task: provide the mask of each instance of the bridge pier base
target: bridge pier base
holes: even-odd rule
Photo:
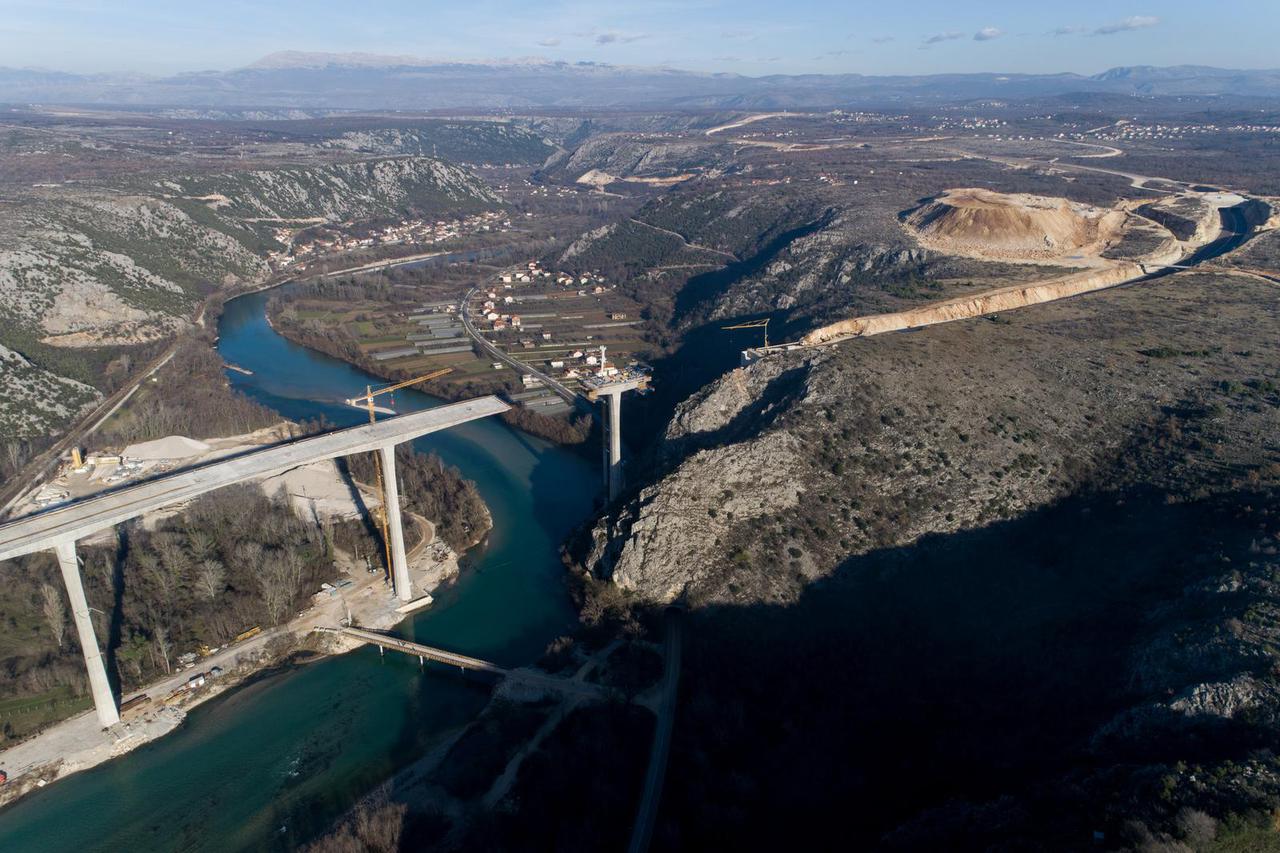
[[[409,576],[398,493],[395,462],[395,445],[389,445],[378,449],[381,455],[385,490],[384,499],[390,545],[393,578],[396,594],[401,601],[407,602],[412,599],[411,581]]]
[[[74,624],[85,661],[88,677],[98,719],[103,727],[110,727],[121,720],[110,686],[105,666],[97,641],[84,591],[74,542],[56,545],[55,550],[66,590]]]

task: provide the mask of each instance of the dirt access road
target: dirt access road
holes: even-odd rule
[[[52,726],[33,737],[0,753],[0,768],[9,774],[9,783],[0,790],[0,805],[17,798],[42,782],[50,781],[98,765],[176,730],[192,708],[233,687],[275,661],[267,649],[274,640],[291,635],[302,639],[318,625],[337,625],[350,614],[363,625],[381,629],[389,628],[405,617],[396,610],[400,604],[383,572],[366,572],[363,564],[346,555],[339,558],[353,584],[332,595],[318,595],[310,606],[283,624],[221,649],[199,660],[192,668],[178,670],[142,688],[122,695],[123,702],[145,695],[149,701],[125,713],[121,723],[104,730],[92,709]],[[431,553],[423,553],[428,543],[419,543],[413,550],[411,573],[416,591],[422,594],[458,572],[456,555],[449,552],[445,560],[436,560]],[[193,675],[210,672],[216,666],[226,673],[219,679],[212,679],[178,706],[164,705],[162,699],[185,685]],[[426,533],[434,535],[434,524],[418,516],[410,517]]]

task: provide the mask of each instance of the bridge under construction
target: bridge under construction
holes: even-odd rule
[[[76,550],[76,541],[156,509],[177,505],[217,488],[273,476],[307,464],[363,452],[378,451],[382,464],[392,573],[397,596],[406,603],[412,596],[396,482],[395,449],[400,443],[505,411],[510,407],[495,397],[483,397],[287,442],[169,474],[0,524],[0,561],[50,548],[57,556],[86,667],[98,719],[104,727],[116,724],[120,718],[86,600]]]

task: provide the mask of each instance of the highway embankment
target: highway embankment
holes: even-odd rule
[[[1125,263],[1107,269],[1074,274],[1060,279],[1028,285],[1016,285],[989,291],[973,296],[960,297],[904,311],[850,318],[817,329],[801,338],[802,345],[813,346],[837,342],[847,338],[867,336],[955,321],[1039,304],[1107,288],[1139,278],[1144,274],[1140,266],[1132,263]]]

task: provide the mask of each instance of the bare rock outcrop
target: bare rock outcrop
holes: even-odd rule
[[[1212,378],[1256,371],[1270,359],[1273,316],[1256,312],[1256,300],[1272,298],[1268,285],[1243,282],[1227,291],[1208,275],[1168,277],[1144,287],[1109,291],[1000,316],[998,323],[976,318],[934,327],[926,333],[853,340],[828,348],[780,353],[723,376],[678,406],[654,454],[653,481],[600,522],[576,552],[585,567],[645,599],[665,601],[685,593],[694,602],[788,601],[851,558],[876,550],[911,545],[926,536],[976,529],[1048,506],[1091,483],[1112,486],[1119,471],[1154,488],[1185,488],[1199,476],[1218,476],[1224,465],[1249,465],[1280,451],[1274,405],[1254,405],[1232,385]],[[1194,442],[1148,471],[1132,444],[1157,434],[1161,443]],[[1231,644],[1206,645],[1205,652],[1229,663],[1238,652]],[[1205,442],[1195,419],[1214,415],[1215,441]],[[1258,378],[1248,387],[1273,397],[1274,380]],[[1227,344],[1243,336],[1257,344],[1247,351]]]
[[[728,536],[735,525],[757,523],[766,516],[793,507],[801,498],[805,486],[792,475],[802,463],[798,441],[783,433],[774,433],[758,440],[697,452],[657,485],[646,488],[615,517],[601,520],[592,532],[593,547],[587,561],[597,572],[608,576],[622,589],[667,602],[709,579],[723,559]],[[744,576],[744,582],[750,582],[754,593],[763,598],[775,598],[762,576]]]

